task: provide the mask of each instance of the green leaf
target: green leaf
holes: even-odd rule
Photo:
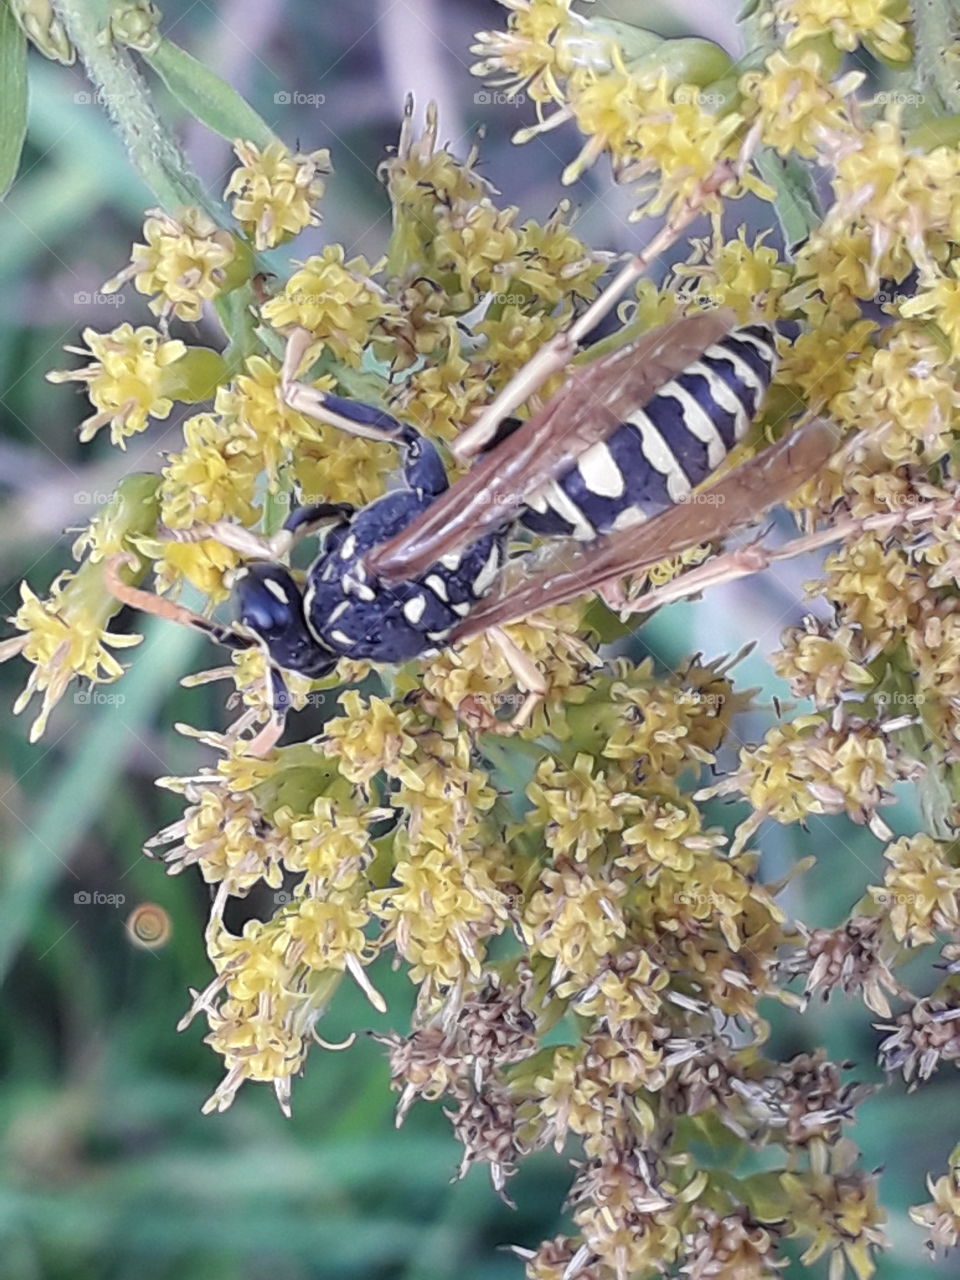
[[[188,53],[167,39],[162,39],[156,50],[145,55],[146,61],[160,77],[173,95],[188,112],[213,131],[228,140],[244,139],[262,148],[279,139],[256,111],[227,83]]]
[[[12,185],[17,173],[26,132],[27,106],[26,37],[16,21],[7,0],[0,0],[0,118],[4,122],[0,131],[0,197],[4,196]]]
[[[762,179],[777,191],[778,197],[774,207],[784,236],[786,253],[791,256],[822,221],[816,189],[808,166],[795,155],[785,159],[771,149],[765,147],[756,158]]]

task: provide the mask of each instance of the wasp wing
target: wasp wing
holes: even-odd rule
[[[552,400],[488,453],[405,530],[367,555],[367,569],[388,582],[418,577],[443,556],[458,551],[482,535],[510,521],[535,491],[565,471],[589,446],[607,437],[632,412],[646,404],[659,388],[684,369],[736,325],[736,317],[726,308],[679,318],[623,348],[576,369]]]
[[[584,544],[563,543],[548,549],[542,570],[514,586],[479,602],[451,637],[451,642],[467,639],[491,627],[515,620],[591,592],[700,544],[720,540],[737,528],[754,520],[786,497],[818,472],[838,447],[838,432],[821,418],[810,421],[731,471],[707,489],[698,490],[697,500],[670,507],[634,528]]]

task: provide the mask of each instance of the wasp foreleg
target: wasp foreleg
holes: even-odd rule
[[[356,509],[347,503],[316,503],[296,508],[277,532],[269,536],[258,534],[235,522],[224,520],[207,523],[198,523],[184,529],[161,528],[160,535],[163,539],[183,543],[193,543],[212,539],[250,559],[271,562],[283,559],[295,543],[304,537],[312,535],[325,524],[348,522]]]

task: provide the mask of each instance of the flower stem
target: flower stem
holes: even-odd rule
[[[935,105],[951,114],[960,112],[960,59],[956,54],[950,56],[951,50],[955,50],[958,42],[958,23],[955,0],[912,0],[916,49],[916,64],[920,89],[933,97]]]
[[[190,170],[182,151],[157,114],[148,89],[127,50],[117,46],[109,34],[109,3],[104,0],[52,0],[53,7],[79,54],[90,79],[111,120],[120,133],[135,169],[165,209],[175,215],[183,205],[199,205],[220,223],[223,215],[204,191],[198,179]]]

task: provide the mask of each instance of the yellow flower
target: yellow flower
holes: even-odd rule
[[[925,1227],[929,1233],[929,1245],[931,1249],[940,1248],[946,1251],[956,1248],[960,1242],[960,1152],[956,1149],[951,1153],[948,1172],[935,1181],[929,1176],[927,1180],[928,1189],[933,1199],[931,1203],[909,1208],[910,1217],[917,1224]]]
[[[305,501],[341,501],[364,505],[382,492],[384,475],[395,464],[396,452],[388,445],[352,436],[294,411],[285,402],[281,392],[279,367],[273,361],[257,355],[247,358],[244,371],[217,392],[215,411],[236,423],[232,430],[235,441],[234,448],[255,454],[267,474],[269,488],[276,490],[281,469],[290,463]],[[318,390],[333,390],[334,378],[325,375],[310,384]]]
[[[838,606],[843,622],[860,627],[868,641],[883,648],[897,632],[903,632],[920,618],[920,607],[929,590],[922,574],[903,551],[896,547],[886,548],[881,540],[872,535],[864,535],[825,559],[826,582],[824,593]]]
[[[144,224],[145,244],[133,244],[131,265],[103,285],[106,292],[117,291],[125,281],[133,279],[136,288],[141,294],[152,295],[149,307],[157,316],[174,316],[185,321],[196,321],[201,318],[203,302],[216,297],[222,289],[238,249],[236,238],[219,228],[207,214],[195,207],[183,209],[178,220],[159,209],[150,210]]]
[[[622,827],[623,819],[616,809],[616,799],[603,773],[594,776],[595,760],[589,755],[581,752],[576,758],[571,769],[562,768],[555,759],[547,758],[538,766],[534,781],[526,790],[535,807],[530,820],[545,827],[545,839],[549,847],[559,854],[571,853],[579,861],[602,844],[607,834]]]
[[[954,277],[941,276],[914,298],[904,301],[900,306],[900,314],[907,317],[928,315],[948,338],[954,359],[960,358],[960,278],[960,263],[954,261],[949,265]]]
[[[319,796],[314,802],[310,816],[298,817],[287,807],[274,814],[274,822],[278,827],[287,829],[294,843],[284,862],[290,871],[305,873],[304,889],[317,898],[330,887],[341,893],[354,886],[371,855],[371,850],[367,828],[362,818],[344,810],[344,806],[325,796]]]
[[[232,210],[235,217],[253,236],[257,250],[272,248],[290,239],[308,226],[320,224],[320,216],[313,207],[324,192],[323,178],[331,172],[329,152],[324,149],[305,154],[292,153],[278,140],[261,149],[250,142],[239,140],[234,143],[234,151],[241,163],[232,173],[224,193],[225,198],[233,196]]]
[[[781,21],[793,25],[786,42],[788,49],[811,37],[828,33],[838,48],[851,52],[859,43],[865,43],[875,52],[894,61],[905,61],[911,57],[912,50],[906,24],[909,20],[908,0],[777,0],[777,14]]]
[[[871,432],[877,447],[886,459],[893,464],[917,462],[919,457],[933,461],[950,447],[956,411],[960,406],[960,395],[953,370],[936,340],[926,330],[910,324],[892,325],[884,335],[884,345],[875,350],[864,352],[852,367],[850,386],[834,398],[830,407],[836,416],[850,427]],[[923,309],[904,302],[900,312],[914,314]],[[960,313],[958,309],[956,337],[960,343]],[[960,302],[960,281],[956,297]]]
[[[571,10],[571,0],[500,0],[511,10],[507,32],[480,32],[471,51],[483,57],[471,67],[472,74],[483,77],[500,76],[494,83],[508,87],[511,94],[523,89],[536,102],[563,101],[563,96],[558,79],[567,76],[576,62],[602,69],[611,69],[617,59],[616,44],[608,37],[594,34],[586,20]]]
[[[647,182],[641,189],[642,194],[653,191],[652,197],[631,215],[632,220],[661,211],[672,204],[688,199],[715,170],[721,159],[735,157],[739,146],[737,136],[744,119],[739,113],[713,114],[699,105],[697,91],[679,89],[669,93],[665,75],[648,98],[620,170],[620,179],[625,182],[659,172],[659,183]],[[742,185],[769,199],[771,191],[746,169],[741,180]],[[708,205],[719,209],[718,197],[712,197]]]
[[[143,637],[111,632],[105,628],[109,618],[119,611],[119,603],[103,587],[101,566],[90,562],[75,574],[65,571],[53,582],[48,600],[39,599],[24,581],[20,587],[22,604],[11,622],[25,635],[0,643],[0,662],[20,652],[33,666],[27,684],[14,705],[14,713],[19,715],[37,691],[43,694],[41,710],[30,731],[30,742],[35,742],[44,732],[49,714],[74,676],[82,676],[94,683],[108,683],[119,679],[124,670],[108,648],[125,648],[138,644]]]
[[[187,528],[192,524],[231,519],[247,525],[253,525],[259,516],[253,503],[260,461],[249,452],[249,442],[239,437],[221,419],[206,413],[193,416],[184,423],[185,449],[170,456],[163,470],[161,493],[163,523],[172,528]]]
[[[328,888],[322,900],[310,897],[300,898],[280,917],[284,933],[293,941],[296,960],[315,970],[345,970],[352,959],[354,965],[369,950],[363,930],[369,918],[369,911],[357,903],[353,890],[346,893]]]
[[[777,674],[790,682],[792,692],[799,697],[812,697],[819,708],[839,702],[843,693],[874,684],[874,678],[860,660],[863,656],[860,633],[847,626],[828,628],[819,626],[813,618],[808,618],[804,627],[787,628],[782,637],[782,649],[772,655],[772,667]]]
[[[445,985],[462,983],[468,975],[479,977],[487,938],[503,931],[507,924],[506,895],[497,885],[495,864],[478,849],[463,859],[445,849],[427,846],[398,859],[393,870],[394,886],[367,896],[372,910],[386,923],[384,941],[390,940],[410,966],[410,979],[417,984],[429,979]]]
[[[808,814],[846,813],[855,822],[866,824],[879,838],[888,838],[890,834],[875,810],[891,801],[890,787],[899,778],[917,771],[899,756],[882,734],[859,722],[836,728],[819,716],[802,716],[769,730],[762,745],[744,748],[740,755],[740,772],[697,794],[697,800],[740,790],[754,812],[739,830],[737,848],[767,816],[785,824],[802,821]]]
[[[541,874],[538,887],[524,912],[524,930],[534,951],[554,960],[551,982],[555,983],[570,974],[584,985],[591,980],[603,958],[615,952],[626,935],[627,928],[620,902],[627,894],[627,885],[621,878],[593,875],[584,864],[575,865],[564,859],[554,868],[545,869]]]
[[[414,713],[408,709],[398,711],[383,699],[373,696],[365,703],[357,691],[351,690],[341,695],[340,703],[345,715],[331,719],[325,726],[325,742],[327,750],[338,759],[339,771],[352,782],[364,785],[382,769],[395,776],[407,776],[410,771],[408,760],[417,750],[417,740],[410,732],[414,725]]]
[[[700,812],[691,801],[679,802],[667,796],[640,797],[640,816],[621,834],[626,851],[615,860],[615,865],[633,871],[641,871],[650,879],[664,866],[678,873],[690,872],[702,853],[725,843],[721,832],[703,833]]]
[[[317,340],[309,355],[314,358],[325,348],[329,348],[335,357],[353,366],[359,366],[363,349],[370,341],[373,327],[381,317],[394,314],[395,308],[383,300],[381,293],[370,281],[371,268],[362,256],[345,263],[342,245],[326,245],[321,254],[310,257],[287,281],[283,292],[263,305],[261,314],[269,324],[280,330],[298,326],[309,331]]]
[[[951,864],[950,849],[922,833],[912,837],[904,837],[889,845],[883,854],[888,864],[883,887],[870,886],[869,892],[879,906],[888,912],[892,929],[897,940],[914,947],[934,942],[938,933],[954,934],[960,930],[960,870]]]
[[[67,347],[68,352],[92,357],[91,363],[82,369],[47,373],[50,382],[80,381],[87,384],[87,394],[98,412],[85,420],[80,427],[80,441],[89,441],[103,425],[110,424],[112,443],[123,446],[125,437],[146,430],[148,417],[167,418],[173,406],[168,370],[186,354],[187,348],[181,340],[166,340],[154,329],[144,326],[135,330],[127,323],[107,334],[99,334],[89,327],[82,332],[88,349]]]
[[[849,73],[833,84],[828,83],[819,54],[808,49],[801,56],[790,58],[778,50],[766,60],[763,71],[748,72],[740,79],[740,89],[744,96],[756,102],[763,141],[783,155],[793,152],[806,157],[814,156],[826,132],[851,132],[852,127],[846,112],[845,99],[863,83],[866,74],[856,71]]]
[[[779,298],[791,280],[791,271],[780,259],[776,250],[762,244],[767,232],[761,233],[751,245],[746,242],[746,226],[740,226],[736,238],[726,241],[721,240],[712,247],[704,240],[694,242],[694,250],[687,262],[674,268],[677,277],[691,277],[689,286],[684,286],[684,293],[693,294],[700,307],[717,306],[733,308],[742,323],[758,315],[773,318]]]

